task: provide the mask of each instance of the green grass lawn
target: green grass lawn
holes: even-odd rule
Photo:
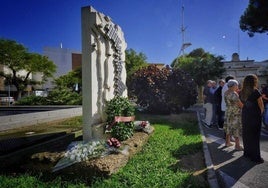
[[[69,180],[63,179],[59,176],[52,180],[45,181],[44,175],[32,176],[28,174],[8,176],[0,175],[0,187],[83,187],[106,188],[115,187],[119,188],[132,187],[140,188],[147,187],[198,187],[209,187],[206,179],[206,172],[202,149],[202,141],[195,113],[185,113],[184,114],[167,116],[141,115],[137,115],[136,119],[143,120],[149,120],[155,131],[149,139],[148,143],[144,146],[142,151],[131,158],[126,166],[120,169],[118,173],[114,174],[109,178],[104,179],[96,178],[92,181],[90,185],[82,180]]]

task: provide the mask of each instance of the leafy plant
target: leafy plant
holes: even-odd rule
[[[28,174],[12,173],[12,175],[0,175],[0,180],[2,187],[76,187],[92,187],[96,188],[107,187],[187,187],[209,187],[206,177],[207,177],[206,171],[200,170],[201,169],[205,169],[205,167],[202,150],[202,139],[200,135],[195,113],[183,113],[171,119],[170,116],[150,116],[137,113],[136,115],[137,119],[146,119],[152,123],[155,129],[154,133],[149,139],[148,143],[144,145],[143,150],[131,158],[125,166],[115,174],[111,175],[108,179],[103,178],[91,177],[87,180],[74,176],[74,174],[68,177],[65,177],[60,173],[50,175],[45,173],[36,175],[32,174]],[[189,159],[186,161],[187,165],[191,164],[195,165],[197,163],[190,163],[193,159],[198,161],[200,164],[191,168],[184,168],[182,157]]]
[[[154,65],[147,66],[149,67],[141,69],[135,73],[131,81],[130,87],[129,89],[136,95],[137,99],[137,104],[141,106],[147,106],[146,111],[150,113],[159,114],[165,114],[176,113],[181,112],[183,108],[186,108],[195,103],[197,94],[196,87],[193,81],[186,72],[179,70],[171,69],[170,67],[166,67],[161,69]]]
[[[74,92],[69,89],[65,88],[61,88],[63,89],[55,89],[50,92],[47,98],[49,104],[54,105],[81,105],[82,103],[82,95],[78,93]]]
[[[34,95],[21,98],[18,102],[17,100],[17,104],[22,105],[81,105],[82,103],[82,95],[65,88],[61,88],[63,89],[55,89],[51,91],[47,97],[35,96]]]
[[[113,123],[115,115],[116,116],[133,116],[134,114],[135,109],[134,107],[126,97],[116,96],[114,98],[107,102],[106,106],[106,110],[105,111],[107,115],[107,120],[109,124]]]
[[[16,104],[19,105],[43,105],[47,104],[47,101],[45,97],[32,95],[30,96],[24,97],[17,101]]]
[[[135,109],[128,99],[124,97],[116,96],[111,100],[107,102],[106,111],[105,111],[107,115],[107,121],[109,125],[112,125],[111,130],[111,135],[121,141],[125,140],[129,138],[133,135],[134,129],[134,123],[132,122],[119,122],[115,123],[114,120],[115,116],[133,116],[134,114]]]
[[[117,123],[112,127],[111,132],[112,137],[114,137],[121,141],[127,140],[129,138],[133,136],[134,130],[134,126],[133,122],[119,122]]]
[[[13,40],[8,39],[0,38],[0,54],[1,64],[7,68],[11,71],[0,71],[0,78],[4,78],[11,84],[16,88],[17,92],[15,98],[21,98],[22,93],[27,87],[27,85],[39,85],[46,81],[48,78],[53,77],[53,75],[56,71],[56,65],[50,60],[45,56],[35,53],[30,53],[27,48],[17,42]],[[38,81],[31,79],[30,75],[34,73],[40,73],[42,76],[42,80]],[[22,75],[22,71],[24,72]]]

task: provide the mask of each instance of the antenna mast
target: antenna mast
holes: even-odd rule
[[[188,47],[192,45],[190,42],[186,43],[185,42],[185,35],[186,27],[184,25],[184,7],[182,4],[182,12],[181,10],[182,14],[181,16],[182,18],[181,30],[182,38],[182,45],[180,50],[180,54],[181,52],[184,57],[184,50]]]
[[[238,54],[240,57],[240,30],[238,28]]]
[[[186,29],[184,26],[184,7],[182,4],[182,16],[181,14],[182,18],[181,32],[182,34],[182,45],[181,49],[183,56],[184,54],[184,50],[183,46],[185,42],[184,36],[185,38],[184,33]]]

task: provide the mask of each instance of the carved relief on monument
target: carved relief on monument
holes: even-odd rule
[[[111,99],[115,96],[126,96],[127,92],[125,83],[126,81],[125,56],[126,43],[124,39],[124,35],[120,27],[116,24],[114,24],[110,18],[102,14],[103,13],[96,12],[96,24],[91,27],[92,35],[94,37],[94,41],[92,45],[94,46],[92,53],[96,53],[92,57],[92,62],[96,62],[96,75],[98,86],[97,100],[98,112],[99,114],[103,114],[104,107],[106,101]]]
[[[112,22],[111,18],[97,11],[91,7],[82,7],[82,63],[83,97],[83,121],[87,124],[91,125],[105,122],[106,118],[104,113],[106,101],[110,100],[115,96],[122,96],[127,97],[125,60],[125,52],[127,45],[124,38],[124,34],[119,25]]]

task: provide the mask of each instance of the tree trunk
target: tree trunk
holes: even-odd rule
[[[203,102],[203,86],[197,86],[198,88],[198,104],[202,104]]]
[[[22,93],[22,91],[18,91],[17,98],[17,100],[21,99]]]

